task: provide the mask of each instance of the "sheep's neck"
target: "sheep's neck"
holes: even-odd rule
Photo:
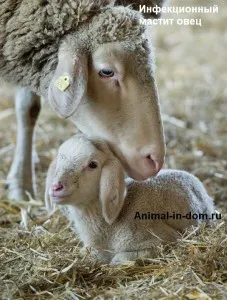
[[[84,243],[86,245],[92,241],[93,247],[97,244],[105,244],[105,229],[107,225],[102,215],[100,202],[96,200],[91,201],[92,205],[82,205],[78,206],[70,205],[70,218],[73,223],[74,227],[78,233],[81,239]]]

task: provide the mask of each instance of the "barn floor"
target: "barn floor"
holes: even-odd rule
[[[130,262],[117,267],[91,264],[86,258],[79,255],[80,243],[64,218],[58,213],[48,217],[42,203],[46,170],[60,143],[75,132],[72,125],[57,118],[50,110],[46,104],[39,121],[36,133],[36,143],[39,159],[36,167],[37,173],[38,201],[27,203],[12,203],[7,200],[7,194],[4,188],[5,180],[12,158],[16,137],[16,126],[11,92],[7,91],[5,86],[0,92],[0,299],[169,299],[198,299],[202,300],[217,299],[227,299],[227,226],[226,222],[227,206],[227,76],[226,68],[227,54],[227,31],[226,27],[227,11],[227,4],[219,5],[219,14],[202,14],[203,26],[157,26],[152,34],[156,51],[157,76],[167,143],[166,167],[184,169],[190,171],[201,179],[216,203],[217,208],[222,214],[222,218],[214,228],[202,228],[199,235],[196,230],[186,234],[173,246],[168,249],[160,249],[159,258],[142,261]],[[174,0],[175,5],[182,5],[180,0]],[[20,226],[21,219],[27,227]],[[185,15],[186,19],[195,16]],[[190,1],[191,4],[199,1]]]

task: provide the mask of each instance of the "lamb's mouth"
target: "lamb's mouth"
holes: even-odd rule
[[[57,204],[59,204],[65,202],[66,202],[66,200],[72,195],[70,194],[61,194],[63,195],[55,196],[51,196],[52,201]]]

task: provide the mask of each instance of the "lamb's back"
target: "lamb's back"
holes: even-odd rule
[[[192,215],[207,214],[209,218],[214,211],[213,201],[208,195],[205,188],[198,178],[184,171],[172,170],[163,170],[158,175],[143,182],[137,182],[130,179],[126,179],[128,191],[123,208],[117,220],[116,225],[118,234],[123,236],[126,232],[130,236],[130,240],[134,243],[139,231],[146,240],[148,230],[152,230],[161,236],[165,226],[167,232],[170,228],[176,231],[182,232],[191,225],[199,225],[202,220],[193,218]]]

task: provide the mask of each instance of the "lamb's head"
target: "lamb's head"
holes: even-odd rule
[[[124,171],[118,159],[113,154],[105,143],[98,140],[93,140],[86,138],[83,134],[78,134],[68,140],[61,145],[56,158],[50,166],[47,174],[45,200],[48,208],[51,208],[54,203],[64,205],[64,204],[73,205],[82,209],[90,208],[96,205],[101,208],[105,220],[110,224],[116,219],[122,207],[126,192],[126,188],[124,182]]]
[[[88,24],[83,25],[75,35],[68,35],[59,50],[59,59],[57,68],[49,89],[49,100],[55,111],[62,117],[71,117],[71,119],[83,133],[91,137],[95,136],[105,140],[109,145],[114,153],[120,160],[129,176],[141,181],[156,174],[162,168],[165,152],[164,139],[157,90],[154,77],[153,64],[154,59],[151,45],[147,39],[144,26],[140,21],[141,15],[137,12],[124,7],[107,7],[99,15],[94,17]],[[57,86],[64,78],[66,82],[62,89]]]

